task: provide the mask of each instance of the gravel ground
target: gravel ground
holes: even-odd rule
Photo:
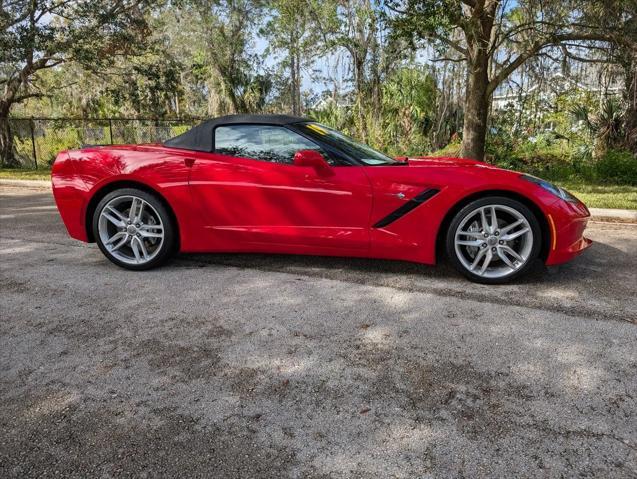
[[[268,477],[637,477],[637,226],[592,223],[587,234],[596,242],[588,252],[568,265],[548,271],[540,267],[521,283],[496,288],[468,283],[444,266],[428,267],[397,262],[257,255],[183,255],[162,269],[141,273],[125,272],[106,261],[96,247],[68,239],[48,192],[5,187],[0,189],[0,477],[66,476],[85,477],[154,476]]]

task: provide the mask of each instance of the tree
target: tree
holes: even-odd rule
[[[316,46],[319,41],[318,31],[314,28],[312,16],[309,9],[301,8],[300,0],[273,0],[270,5],[273,12],[272,16],[262,32],[269,41],[269,45],[265,52],[266,57],[273,51],[283,51],[287,54],[281,65],[289,71],[288,87],[291,111],[293,115],[302,115],[301,97],[302,69],[311,66],[312,58],[316,53]]]
[[[106,2],[87,0],[17,0],[3,3],[0,12],[0,136],[0,158],[4,164],[15,164],[13,141],[8,119],[13,106],[33,97],[40,97],[47,94],[37,88],[38,74],[44,70],[53,68],[66,63],[74,62],[95,70],[117,56],[137,54],[145,43],[148,32],[148,26],[144,15],[150,5],[150,0],[113,0]]]
[[[183,0],[183,8],[195,26],[195,31],[189,31],[195,38],[199,38],[203,45],[204,61],[201,66],[206,69],[209,77],[210,94],[220,104],[212,105],[210,114],[229,113],[242,113],[254,111],[262,105],[271,86],[269,80],[259,73],[259,57],[251,51],[252,42],[257,26],[261,19],[263,5],[260,0]]]
[[[395,28],[410,39],[432,41],[441,51],[443,46],[454,51],[451,61],[466,61],[467,75],[465,95],[462,155],[471,158],[484,159],[488,115],[491,96],[498,86],[528,60],[545,49],[569,42],[590,42],[609,41],[609,36],[602,29],[584,23],[579,1],[572,0],[543,2],[530,0],[518,2],[513,8],[506,0],[392,0],[388,5],[394,13],[393,20]]]
[[[170,116],[176,112],[180,90],[179,74],[180,66],[175,60],[164,54],[155,52],[128,62],[122,66],[122,72],[109,87],[109,94],[121,115],[148,116],[156,119]]]
[[[369,59],[376,46],[378,30],[377,19],[378,12],[373,8],[371,0],[329,0],[324,2],[312,0],[306,0],[307,5],[316,21],[323,38],[323,42],[327,50],[344,49],[350,57],[353,76],[355,108],[357,115],[357,124],[360,135],[365,139],[366,137],[364,111],[368,82]],[[375,105],[378,109],[381,104],[378,97]]]
[[[608,33],[611,41],[610,47],[604,56],[604,61],[613,62],[620,66],[623,72],[624,80],[624,94],[625,110],[623,116],[624,146],[637,156],[637,0],[601,0],[597,2],[593,2],[583,11],[588,22],[595,24]],[[571,58],[578,60],[579,56],[568,53]],[[589,59],[580,59],[586,61]]]
[[[434,79],[424,68],[403,68],[398,70],[383,82],[381,129],[376,140],[381,148],[391,144],[396,150],[390,153],[402,155],[409,154],[423,155],[429,146],[426,141],[426,135],[431,128],[437,93]]]
[[[323,37],[323,43],[326,50],[332,52],[339,50],[346,51],[350,61],[354,96],[354,116],[357,132],[364,140],[368,140],[368,120],[371,119],[371,124],[377,122],[382,109],[382,81],[389,77],[406,57],[407,51],[404,47],[404,39],[388,34],[387,27],[380,10],[373,0],[330,0],[326,1],[306,0],[307,5],[311,12]]]

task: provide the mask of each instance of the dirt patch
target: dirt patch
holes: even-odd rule
[[[105,407],[85,402],[73,401],[65,403],[62,398],[52,395],[30,400],[3,404],[4,412],[0,424],[3,434],[0,444],[0,477],[120,477],[210,477],[213,470],[216,477],[282,477],[295,462],[294,453],[259,442],[254,431],[246,425],[200,426],[195,419],[175,413],[169,409],[156,411],[156,420],[140,422],[127,416],[125,404],[121,408]],[[44,404],[53,402],[58,408],[44,408],[36,403]]]

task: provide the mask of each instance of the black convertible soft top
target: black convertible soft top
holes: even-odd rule
[[[207,120],[180,135],[165,141],[163,145],[176,148],[200,151],[212,152],[214,148],[213,141],[213,132],[214,128],[221,125],[238,124],[286,125],[310,120],[305,118],[286,115],[254,115],[241,114],[237,115],[229,115]]]

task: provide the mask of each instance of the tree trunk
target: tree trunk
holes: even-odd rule
[[[303,112],[303,109],[301,99],[301,59],[300,50],[301,49],[297,48],[296,53],[296,83],[295,92],[297,108],[297,113],[295,114],[300,116]]]
[[[482,2],[483,8],[479,6],[481,2],[476,2],[470,21],[464,29],[465,33],[468,55],[467,74],[468,78],[465,95],[465,113],[463,129],[462,157],[484,161],[487,129],[487,123],[492,91],[490,88],[489,73],[491,42],[495,16],[500,0],[495,0],[488,2]]]
[[[365,59],[360,57],[358,54],[353,55],[355,82],[356,106],[358,121],[358,132],[363,142],[367,140],[367,130],[365,122],[364,109],[365,96],[364,87],[365,86],[364,75]]]
[[[370,50],[371,54],[371,86],[372,108],[373,115],[375,120],[380,119],[381,101],[381,82],[380,47],[379,42],[376,36],[376,18],[374,14],[372,17],[372,24],[370,28],[374,33],[374,34],[371,40]]]
[[[293,28],[290,32],[290,46],[289,50],[290,70],[290,88],[291,110],[292,115],[299,116],[299,107],[297,101],[297,69],[296,40],[294,30]]]
[[[13,135],[11,131],[9,120],[10,103],[4,101],[0,101],[0,166],[15,166],[17,162],[15,156],[13,140]]]
[[[625,141],[626,146],[633,154],[637,155],[637,46],[634,45],[630,63],[625,66],[625,96],[627,108],[624,117],[624,128],[626,136]]]
[[[468,81],[466,88],[465,104],[464,108],[465,114],[463,130],[462,153],[463,157],[484,161],[489,103],[488,82],[488,58],[486,54],[479,53],[473,62],[469,64]]]
[[[226,94],[232,106],[233,111],[229,113],[237,114],[246,113],[246,109],[243,100],[236,95],[232,81],[224,78],[223,80],[226,91]]]

